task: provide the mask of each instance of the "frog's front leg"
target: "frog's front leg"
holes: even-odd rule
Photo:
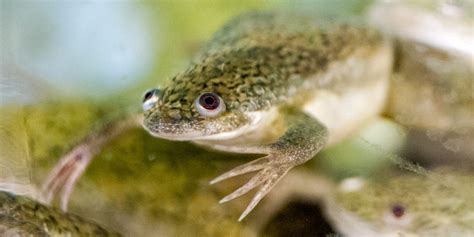
[[[328,132],[325,126],[316,119],[302,112],[296,111],[292,111],[283,115],[286,126],[286,132],[275,142],[271,144],[259,146],[241,146],[240,148],[242,153],[263,153],[268,155],[237,167],[219,176],[210,182],[213,184],[232,177],[255,171],[260,171],[244,185],[232,193],[222,199],[220,203],[226,202],[236,198],[248,192],[261,184],[260,190],[256,194],[244,212],[240,216],[239,221],[246,217],[249,213],[259,202],[276,184],[291,168],[304,163],[309,160],[319,152],[325,146],[328,136]],[[219,146],[212,147],[224,150],[231,150],[235,152],[240,151],[238,146]]]

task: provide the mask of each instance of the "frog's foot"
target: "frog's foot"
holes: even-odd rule
[[[42,187],[43,201],[50,204],[58,192],[62,191],[60,197],[60,206],[62,210],[66,211],[70,195],[78,179],[83,173],[95,154],[92,153],[89,146],[83,143],[74,149],[61,159],[57,165],[53,169],[48,176]]]
[[[246,217],[252,210],[262,199],[290,169],[307,161],[313,157],[325,144],[327,139],[327,129],[315,119],[301,112],[294,112],[291,114],[286,115],[287,130],[283,136],[278,139],[275,143],[259,147],[261,151],[255,153],[267,153],[268,155],[243,165],[237,167],[219,176],[211,181],[211,184],[233,177],[251,172],[257,171],[259,172],[245,184],[232,193],[222,199],[220,203],[227,202],[245,194],[261,184],[260,190],[255,195],[246,209],[240,216],[239,221]],[[238,146],[226,147],[219,147],[223,150],[229,150],[238,151]],[[241,150],[244,154],[251,150],[254,151],[256,147],[250,149],[244,146]]]
[[[85,143],[76,147],[62,158],[60,160],[56,166],[52,169],[42,187],[42,192],[43,201],[47,204],[51,204],[57,193],[60,193],[59,198],[60,206],[63,211],[66,211],[71,193],[74,189],[75,185],[86,169],[93,158],[95,157],[97,150],[92,148],[97,148],[95,143]]]
[[[76,183],[94,157],[101,151],[103,146],[108,142],[130,128],[137,127],[140,125],[141,118],[138,116],[129,116],[125,118],[118,118],[106,124],[96,131],[92,133],[81,143],[62,158],[49,174],[42,187],[42,198],[44,203],[51,204],[57,193],[61,192],[59,197],[61,210],[66,211],[69,199]]]
[[[248,215],[268,192],[272,189],[283,176],[293,167],[298,164],[280,164],[272,161],[279,160],[272,154],[235,168],[225,173],[211,181],[211,185],[228,178],[251,172],[260,170],[257,174],[250,179],[247,183],[236,190],[232,193],[220,200],[220,204],[232,200],[245,194],[256,187],[262,185],[258,192],[255,195],[245,210],[239,218],[239,222]]]

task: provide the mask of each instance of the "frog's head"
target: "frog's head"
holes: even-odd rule
[[[353,186],[358,188],[348,188],[348,184],[356,184],[353,179],[344,181],[335,198],[336,205],[340,207],[335,215],[339,215],[339,219],[347,222],[351,221],[358,223],[360,227],[366,226],[381,233],[390,232],[407,233],[426,233],[426,236],[445,236],[440,233],[448,233],[465,225],[470,226],[466,223],[473,220],[469,210],[473,208],[472,198],[473,192],[469,192],[467,186],[473,182],[473,176],[468,174],[444,172],[439,177],[446,177],[445,182],[435,181],[431,178],[420,175],[408,174],[382,181],[374,180]]]
[[[213,83],[206,82],[206,80],[195,80],[187,78],[183,75],[178,75],[172,80],[170,85],[161,89],[152,89],[145,93],[143,100],[144,117],[143,126],[154,136],[172,140],[202,140],[223,139],[235,137],[253,128],[261,119],[261,113],[246,110],[242,110],[239,102],[236,97],[224,92],[229,90],[226,85],[222,85],[218,79]]]

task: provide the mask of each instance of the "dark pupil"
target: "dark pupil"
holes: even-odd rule
[[[216,109],[219,105],[219,101],[216,95],[209,93],[205,93],[207,94],[202,95],[200,99],[200,105],[206,109],[211,110],[212,110]]]
[[[405,211],[405,208],[403,206],[399,205],[394,205],[392,208],[392,212],[395,217],[399,218],[403,216]]]

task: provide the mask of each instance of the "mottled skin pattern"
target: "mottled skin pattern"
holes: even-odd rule
[[[304,113],[302,107],[314,91],[327,90],[337,94],[343,94],[345,90],[367,85],[374,81],[382,80],[386,77],[354,73],[350,70],[343,76],[322,76],[332,71],[328,68],[335,63],[345,61],[356,55],[371,55],[384,44],[382,37],[375,31],[353,22],[349,25],[343,22],[327,21],[300,14],[257,12],[242,15],[232,20],[219,31],[210,42],[185,71],[177,75],[162,89],[154,106],[145,112],[143,125],[154,136],[175,140],[189,140],[221,150],[243,153],[260,153],[268,155],[250,163],[240,166],[214,179],[211,183],[215,183],[228,178],[254,171],[259,171],[250,181],[220,201],[225,202],[238,197],[261,185],[260,189],[239,219],[243,219],[292,167],[303,163],[310,159],[322,149],[328,140],[328,128],[314,117]],[[267,122],[273,120],[268,114],[273,114],[284,126],[264,129],[261,133],[268,133],[268,130],[281,130],[280,136],[270,144],[255,143],[237,144],[235,138],[244,136],[253,130],[263,129],[264,125],[256,125],[263,121]],[[215,117],[206,116],[198,111],[194,102],[203,93],[211,92],[221,96],[227,110]],[[369,72],[369,64],[355,64],[364,72]]]
[[[310,88],[302,85],[311,76],[324,71],[330,63],[346,57],[354,51],[365,47],[369,48],[381,43],[381,36],[374,31],[364,27],[359,27],[352,22],[352,25],[302,16],[293,17],[287,13],[267,13],[258,12],[242,15],[232,20],[221,29],[188,68],[171,79],[170,83],[162,89],[160,100],[156,106],[145,114],[145,127],[152,132],[163,134],[170,133],[174,135],[191,131],[197,131],[202,135],[206,135],[231,131],[248,122],[245,112],[261,111],[283,104],[288,104],[296,95]],[[202,92],[214,92],[221,96],[226,103],[227,111],[221,117],[208,118],[200,115],[194,107],[193,102]],[[316,82],[311,84],[321,88],[334,86],[334,81],[328,82]],[[211,123],[220,125],[218,126],[207,126]]]
[[[474,181],[474,177],[470,171],[437,170],[428,176],[413,174],[403,174],[387,180],[378,179],[367,182],[362,188],[352,191],[339,191],[336,195],[336,199],[330,202],[337,202],[337,208],[334,204],[329,206],[335,223],[350,236],[356,236],[355,231],[344,228],[349,221],[367,223],[375,235],[379,236],[383,233],[390,233],[417,234],[417,236],[472,236],[474,230],[474,191],[471,186]],[[393,214],[392,208],[396,205],[404,208],[403,213],[397,217]],[[341,217],[345,212],[351,213],[347,216]],[[364,226],[359,224],[355,226]]]
[[[400,115],[405,109],[419,107],[426,109],[426,102],[419,99],[419,87],[412,76],[407,81],[410,86],[388,87],[388,78],[391,72],[392,60],[391,47],[378,32],[351,20],[347,23],[333,19],[322,19],[303,15],[278,12],[253,12],[236,17],[223,27],[210,41],[192,62],[186,70],[173,77],[165,86],[161,87],[156,100],[144,113],[143,127],[154,136],[172,140],[185,140],[216,149],[233,152],[266,154],[266,156],[231,170],[211,181],[215,183],[225,179],[250,172],[258,171],[246,184],[220,201],[225,202],[240,196],[259,186],[261,187],[240,218],[244,218],[290,169],[310,159],[325,146],[344,139],[363,126],[365,121],[379,115],[384,108],[387,115],[404,124]],[[70,191],[75,181],[82,171],[76,172],[78,165],[62,165],[75,163],[70,157],[87,155],[92,158],[90,150],[98,150],[103,144],[91,142],[84,151],[72,150],[54,170],[71,169],[76,174],[72,180],[61,172],[54,173],[46,184],[48,195],[52,195],[64,186]],[[195,102],[201,94],[209,92],[216,93],[222,100],[226,109],[215,116],[208,116],[199,112]],[[418,71],[409,60],[403,61],[396,59],[395,70],[402,70],[401,75],[414,75],[411,71]],[[439,119],[439,114],[426,116],[426,110],[417,109],[415,116],[419,117],[422,124],[430,124]],[[430,101],[443,101],[441,97],[434,93]],[[472,100],[468,100],[461,113],[472,105]],[[450,110],[442,110],[441,115],[451,116]],[[391,91],[389,101],[384,100],[389,88]],[[258,140],[268,133],[272,133],[269,139]],[[405,102],[397,104],[398,98],[409,98]],[[448,108],[458,107],[459,103],[449,103]],[[401,56],[413,56],[411,49]],[[63,203],[67,203],[67,195],[62,195]],[[432,88],[437,86],[423,84],[423,87]],[[465,124],[472,124],[469,116]],[[436,111],[439,106],[432,106]]]
[[[32,199],[23,196],[19,196],[6,192],[0,190],[0,235],[3,236],[87,236],[120,236],[117,234],[106,230],[94,223],[73,214],[65,213],[55,208],[46,206],[37,202]]]

